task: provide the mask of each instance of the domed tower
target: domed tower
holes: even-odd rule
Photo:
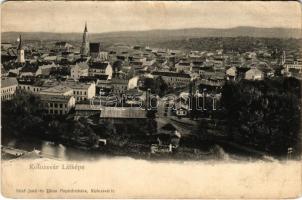
[[[82,56],[88,56],[89,54],[89,47],[88,34],[87,27],[87,23],[85,23],[85,27],[84,30],[82,43],[81,50],[80,52]]]
[[[21,34],[18,39],[19,41],[18,47],[17,50],[17,61],[20,63],[25,63],[25,58],[23,46],[22,41]]]

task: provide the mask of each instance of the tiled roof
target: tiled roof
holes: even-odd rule
[[[113,78],[111,81],[112,84],[128,84],[129,80],[125,79],[121,79]]]
[[[104,107],[101,112],[100,118],[115,118],[132,119],[142,119],[146,118],[146,111],[142,108],[123,107]]]
[[[75,110],[78,111],[82,110],[86,111],[89,110],[94,111],[92,110],[96,111],[100,111],[100,108],[97,106],[93,106],[89,104],[76,104],[75,106]]]
[[[72,88],[73,89],[88,89],[91,85],[91,84],[79,82],[71,81],[66,81],[64,84],[68,87]]]
[[[177,77],[188,78],[191,78],[189,74],[181,73],[169,72],[159,71],[155,71],[150,74],[160,76]]]
[[[179,62],[178,65],[189,66],[190,66],[190,63],[188,62]]]
[[[18,82],[16,78],[2,78],[1,81],[1,88],[9,87],[14,85],[18,85]]]
[[[89,82],[93,81],[95,82],[99,80],[106,80],[108,79],[108,75],[103,74],[103,75],[87,76],[81,76],[79,80],[81,82]]]
[[[92,62],[94,63],[90,63],[89,66],[90,68],[97,69],[106,69],[106,68],[109,64],[110,63],[102,62]]]
[[[42,90],[41,89],[41,93],[45,92],[50,93],[64,93],[69,91],[72,90],[70,87],[62,85],[58,85],[56,86]]]
[[[24,72],[30,72],[35,73],[38,69],[38,67],[36,66],[27,65],[25,66],[19,71]]]
[[[60,102],[67,102],[71,99],[69,98],[75,98],[71,96],[54,95],[46,95],[42,94],[40,95],[39,95],[41,100],[43,101]]]

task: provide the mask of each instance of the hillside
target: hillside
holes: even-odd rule
[[[191,38],[212,37],[229,37],[246,36],[253,37],[276,38],[301,38],[301,30],[297,29],[279,28],[268,28],[246,27],[235,27],[237,28],[223,29],[199,28],[182,29],[172,30],[160,30],[138,31],[125,31],[119,32],[97,33],[90,33],[89,35],[90,41],[116,42],[139,43],[145,43],[162,42],[168,40],[179,40]],[[21,33],[17,32],[3,32],[1,38],[3,42],[10,42],[15,41],[20,33],[25,40],[56,40],[77,41],[81,41],[82,33],[61,33],[39,32],[25,32]]]

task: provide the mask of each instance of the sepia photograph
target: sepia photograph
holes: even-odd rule
[[[301,135],[302,28],[301,2],[294,1],[84,1],[4,1],[1,5],[1,194],[7,198],[256,198],[298,198],[302,192],[301,153]]]

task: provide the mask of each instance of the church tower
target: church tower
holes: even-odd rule
[[[89,47],[88,34],[87,27],[87,23],[85,23],[85,27],[84,30],[82,43],[81,50],[80,52],[82,56],[88,56],[89,52]]]
[[[19,42],[17,50],[17,55],[18,53],[17,57],[17,61],[20,63],[25,63],[25,59],[24,50],[23,48],[21,34],[19,37]]]

